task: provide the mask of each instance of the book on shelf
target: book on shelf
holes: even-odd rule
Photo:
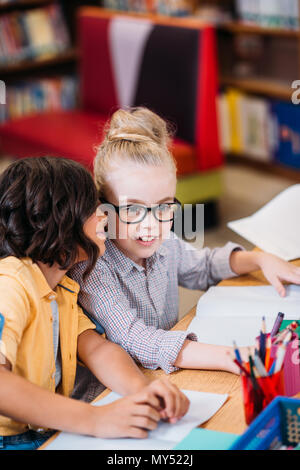
[[[278,144],[274,156],[274,160],[279,163],[292,168],[300,169],[300,106],[295,104],[284,102],[273,102],[272,107],[273,119],[275,119],[278,131]]]
[[[259,160],[269,160],[271,155],[271,150],[268,144],[269,127],[268,114],[268,105],[267,101],[259,98],[254,99],[235,89],[231,89],[219,96],[218,100],[220,137],[222,149],[226,153],[241,155],[245,154]]]
[[[258,25],[265,27],[295,29],[299,28],[299,4],[298,0],[236,0],[236,7],[239,19],[247,23]]]
[[[109,9],[125,11],[141,12],[146,13],[156,13],[173,16],[185,16],[191,14],[191,5],[189,0],[104,0],[104,7]]]
[[[63,16],[62,12],[58,4],[52,4],[46,7],[27,10],[24,12],[14,12],[0,16],[0,66],[6,66],[26,60],[31,60],[46,59],[54,56],[70,48],[71,43],[68,31]]]
[[[76,78],[72,76],[64,76],[57,78],[52,78],[36,80],[21,81],[13,85],[6,86],[6,103],[0,105],[0,123],[5,121],[21,117],[37,112],[41,112],[63,110],[68,110],[76,108],[78,103],[78,84]]]
[[[300,168],[300,106],[278,100],[274,100],[252,96],[235,89],[230,89],[218,96],[219,133],[221,146],[224,153],[242,156],[244,155],[258,161],[269,162],[276,162],[292,168]]]
[[[224,153],[248,157],[257,161],[278,163],[287,167],[300,170],[300,106],[280,100],[275,100],[248,95],[238,90],[230,89],[219,95],[218,100],[219,131],[221,147]]]

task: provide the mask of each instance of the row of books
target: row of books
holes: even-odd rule
[[[293,29],[299,28],[299,4],[298,0],[237,0],[236,3],[237,12],[241,20],[249,23],[253,23],[265,27],[273,27]]]
[[[37,112],[56,110],[67,110],[76,108],[78,104],[78,83],[75,77],[71,76],[63,76],[58,78],[34,80],[19,83],[11,86],[7,86],[5,92],[5,103],[0,104],[0,122],[1,122],[31,114]]]
[[[191,2],[188,0],[104,0],[103,3],[105,8],[116,10],[137,12],[156,13],[163,14],[171,16],[185,16],[191,14]]]
[[[235,89],[230,89],[219,95],[218,100],[219,130],[221,146],[224,153],[245,156],[258,160],[268,162],[277,162],[292,168],[300,168],[300,105],[281,101],[261,98],[247,95]]]
[[[57,4],[53,4],[46,7],[33,9],[23,12],[16,12],[0,16],[0,66],[18,62],[25,60],[35,60],[49,58],[54,56],[62,52],[70,47],[70,38],[60,6]]]

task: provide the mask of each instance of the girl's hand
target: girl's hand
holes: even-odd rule
[[[242,372],[241,371],[237,364],[235,364],[234,360],[235,356],[234,349],[232,348],[228,348],[225,354],[226,359],[226,363],[224,369],[225,370],[229,372],[231,372],[237,375],[238,375]],[[248,347],[238,347],[239,351],[242,361],[242,365],[249,362],[249,355],[250,353],[253,357],[254,356],[255,346],[252,346]]]
[[[156,380],[139,392],[107,405],[92,408],[94,425],[92,434],[97,437],[108,438],[120,438],[124,437],[141,438],[146,438],[149,430],[154,430],[162,417],[168,418],[171,422],[175,422],[186,413],[189,405],[189,401],[185,396],[177,387],[166,380]]]
[[[266,253],[259,253],[257,261],[258,265],[262,271],[266,279],[273,285],[280,296],[284,297],[286,293],[286,290],[282,282],[282,281],[286,281],[290,283],[300,284],[300,267],[295,266],[292,264],[281,259],[274,255]]]

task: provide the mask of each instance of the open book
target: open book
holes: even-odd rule
[[[238,287],[222,286],[212,287],[198,300],[196,315],[189,326],[187,331],[194,332],[198,337],[198,341],[203,343],[228,346],[232,346],[234,340],[239,347],[246,346],[251,346],[255,344],[255,338],[259,335],[262,325],[262,317],[265,316],[267,332],[271,331],[278,313],[282,311],[285,315],[285,320],[296,320],[300,318],[300,286],[292,285],[286,286],[286,296],[281,298],[273,286],[260,286]]]
[[[251,216],[234,221],[228,223],[228,227],[258,247],[267,252],[274,254],[287,261],[293,259],[300,258],[300,183],[289,187]]]

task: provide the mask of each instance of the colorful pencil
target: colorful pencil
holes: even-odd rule
[[[270,362],[271,350],[272,345],[271,342],[271,335],[267,335],[266,348],[265,364],[265,368],[267,372],[269,369]]]
[[[272,329],[271,332],[271,337],[274,337],[278,333],[284,317],[284,313],[280,312],[279,312],[276,319]]]
[[[237,342],[233,341],[234,351],[237,361],[242,364],[243,360],[242,362],[241,356],[236,343]]]
[[[263,331],[260,332],[259,343],[259,354],[262,362],[265,363],[266,347],[266,334],[263,333]]]
[[[276,364],[274,373],[276,373],[280,371],[285,357],[286,350],[286,346],[285,344],[281,344],[278,348],[277,354],[276,357]]]
[[[266,327],[265,316],[263,316],[262,319],[262,333],[265,334],[266,334]]]
[[[236,359],[233,360],[234,362],[247,377],[250,377],[250,374],[249,373],[243,365]]]
[[[254,363],[258,372],[260,377],[265,377],[267,376],[267,372],[264,365],[261,360],[258,351],[256,351],[254,357]]]

